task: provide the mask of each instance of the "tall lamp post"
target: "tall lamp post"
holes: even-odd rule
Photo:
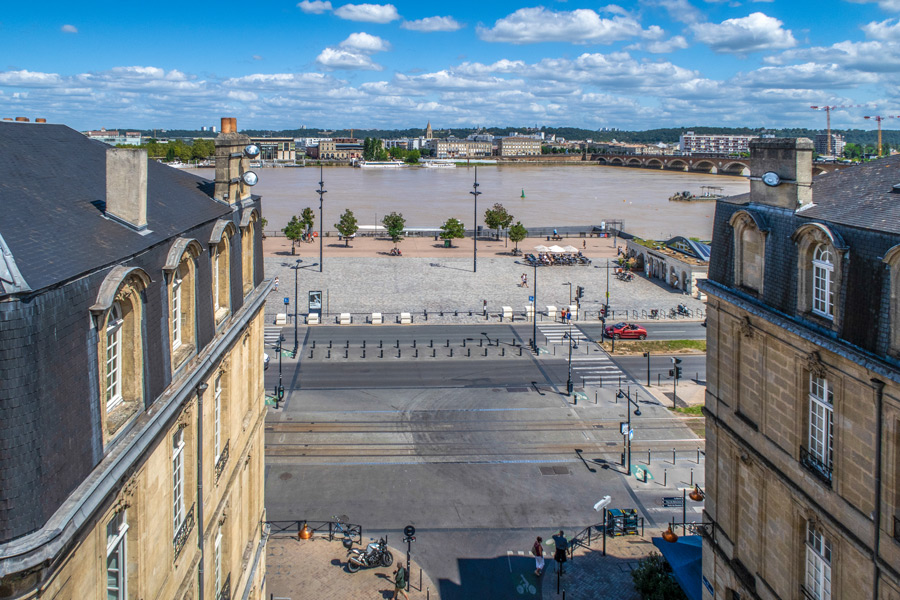
[[[538,354],[537,335],[537,329],[536,325],[537,321],[537,304],[538,300],[537,291],[537,263],[535,260],[534,266],[534,272],[533,277],[534,289],[533,298],[534,296],[533,313],[533,337],[532,342],[533,346],[532,348],[536,355]]]
[[[278,384],[275,389],[275,408],[279,409],[279,403],[283,400],[284,394],[284,387],[282,383],[282,344],[284,340],[284,336],[279,331],[279,339],[277,343],[276,351],[278,352],[278,359],[279,377]]]
[[[630,389],[630,385],[625,392],[620,387],[617,392],[617,398],[622,399],[627,399],[628,404],[627,409],[627,431],[622,433],[626,436],[627,444],[627,473],[631,473],[631,439],[632,435],[631,422],[631,405],[634,404],[635,408],[634,415],[640,417],[641,413],[637,399],[638,394],[636,390],[634,399],[631,398]]]
[[[319,233],[320,249],[319,272],[321,273],[323,269],[323,196],[328,191],[324,189],[323,172],[323,168],[320,164],[320,176],[319,189],[315,192],[319,195],[320,207],[320,231]]]
[[[302,259],[297,259],[295,266],[289,267],[295,271],[295,284],[294,305],[295,309],[294,313],[294,346],[293,351],[295,358],[298,350],[298,310],[299,306],[298,285],[298,273],[301,267]],[[315,267],[320,263],[313,263],[308,267]]]
[[[567,335],[568,339],[568,376],[566,388],[567,392],[567,396],[571,396],[573,392],[572,369],[572,331],[571,320],[569,320],[569,326]]]
[[[477,204],[477,197],[482,193],[478,191],[479,185],[477,181],[477,166],[475,166],[475,179],[473,185],[473,191],[469,192],[474,198],[474,209],[473,232],[473,273],[477,272],[477,221],[478,217]]]

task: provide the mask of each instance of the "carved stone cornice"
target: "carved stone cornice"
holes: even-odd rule
[[[806,355],[807,370],[813,375],[818,378],[824,378],[827,374],[827,369],[821,359],[821,357],[818,351],[812,351]]]
[[[748,338],[753,338],[753,328],[749,316],[745,316],[740,320],[739,325],[740,331],[742,336]]]

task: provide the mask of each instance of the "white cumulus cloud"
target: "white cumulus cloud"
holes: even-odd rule
[[[327,47],[316,57],[316,62],[323,67],[327,69],[365,70],[382,71],[383,67],[374,62],[367,54],[344,49]]]
[[[296,5],[305,13],[312,14],[321,14],[332,10],[332,5],[330,1],[314,0],[303,0]]]
[[[424,32],[438,32],[455,31],[460,29],[464,26],[450,16],[434,16],[412,21],[404,21],[401,25],[402,28],[415,31]]]
[[[65,24],[61,27],[61,31],[65,33],[78,33],[78,29],[73,25],[69,24]]]
[[[751,52],[791,48],[797,43],[791,31],[783,28],[783,22],[776,18],[767,16],[759,11],[742,18],[728,19],[719,24],[711,23],[698,23],[690,26],[697,40],[706,44],[717,53],[745,54]]]
[[[390,49],[390,44],[386,41],[379,37],[368,34],[364,32],[350,34],[347,39],[340,43],[340,47],[346,49],[355,50],[368,53],[386,51]]]
[[[888,41],[900,39],[900,19],[888,19],[880,22],[871,22],[861,27],[867,38]]]
[[[626,50],[639,51],[643,51],[655,54],[660,54],[672,52],[687,48],[689,44],[683,36],[674,36],[668,40],[652,40],[645,42],[632,44],[625,47]]]
[[[492,28],[480,26],[476,30],[480,38],[486,41],[518,44],[546,42],[599,43],[607,44],[641,35],[643,31],[639,22],[618,7],[607,7],[606,12],[613,12],[615,16],[606,19],[592,9],[579,9],[571,11],[554,11],[541,7],[520,9],[508,16],[497,20]]]
[[[877,3],[879,7],[883,10],[888,11],[900,11],[900,0],[847,0],[850,2],[858,4],[864,4]]]
[[[334,10],[334,14],[339,17],[346,20],[385,24],[400,18],[397,10],[395,6],[391,4],[382,5],[376,4],[346,4]]]

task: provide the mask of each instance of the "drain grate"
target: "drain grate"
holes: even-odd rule
[[[568,467],[562,466],[542,466],[539,467],[541,474],[546,476],[555,475],[567,475],[572,474]]]
[[[509,393],[521,393],[528,392],[530,388],[514,388],[510,387],[505,389]]]

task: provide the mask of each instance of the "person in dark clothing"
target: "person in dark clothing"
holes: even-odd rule
[[[566,554],[568,547],[568,542],[562,529],[557,535],[552,536],[556,548],[554,555],[554,559],[557,563],[561,574],[565,572],[562,565],[568,560]]]
[[[394,573],[395,590],[394,591],[393,600],[398,599],[401,593],[407,600],[409,600],[409,597],[405,590],[407,577],[407,573],[405,567],[399,564]]]

